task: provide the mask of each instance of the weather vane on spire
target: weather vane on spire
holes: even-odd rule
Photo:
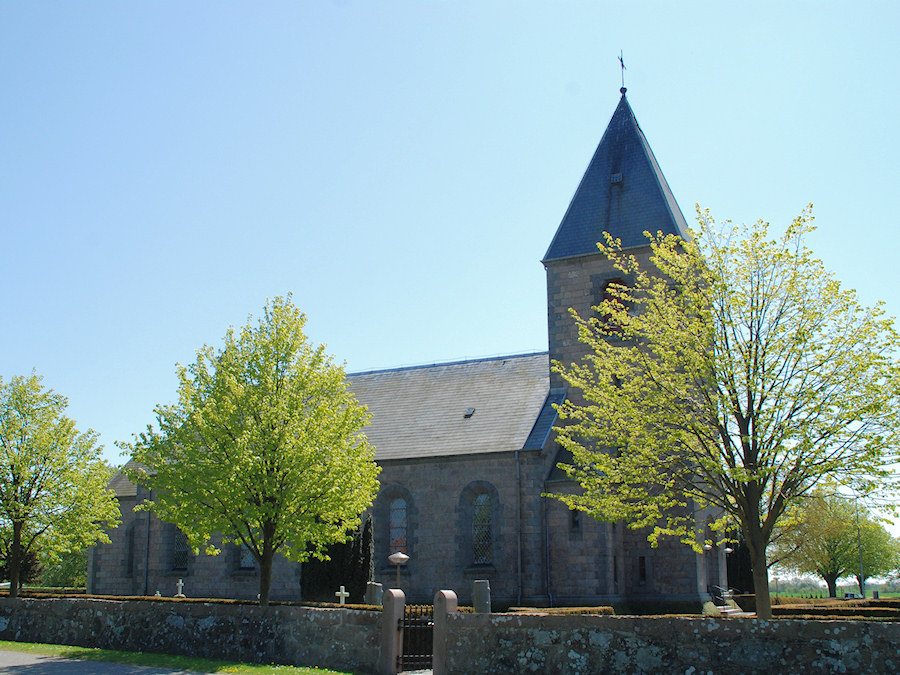
[[[626,70],[626,66],[624,64],[622,50],[620,50],[620,54],[618,58],[621,67],[622,85],[620,91],[623,95],[626,93],[626,88],[624,84],[624,71]]]

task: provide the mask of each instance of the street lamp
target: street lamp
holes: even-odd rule
[[[400,550],[387,557],[390,563],[396,565],[397,575],[397,588],[400,589],[400,566],[406,564],[410,558]]]
[[[859,494],[854,497],[857,533],[857,539],[860,569],[859,574],[859,584],[861,597],[866,598],[865,591],[865,581],[863,563],[863,553],[861,539],[861,533],[859,517],[859,509],[858,504]]]

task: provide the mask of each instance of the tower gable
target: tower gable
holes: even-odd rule
[[[687,236],[688,228],[683,215],[636,120],[623,89],[620,101],[542,262],[597,253],[596,243],[603,240],[603,231],[621,239],[624,249],[646,245],[645,231]]]

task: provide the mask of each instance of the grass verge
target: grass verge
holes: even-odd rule
[[[132,665],[148,666],[204,673],[220,673],[258,675],[274,673],[281,675],[353,675],[350,673],[317,668],[309,668],[279,665],[264,665],[240,663],[175,655],[135,652],[118,651],[60,645],[6,641],[0,641],[0,650],[32,653],[72,659],[120,663]]]

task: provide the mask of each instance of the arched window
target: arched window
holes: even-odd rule
[[[473,552],[473,564],[491,564],[493,559],[492,552],[492,507],[490,494],[481,492],[474,497],[473,504],[472,536]]]
[[[241,545],[239,551],[239,569],[246,570],[255,569],[256,564],[256,560],[254,555],[246,545]]]
[[[190,551],[186,535],[179,528],[173,528],[171,571],[187,571]]]
[[[627,300],[621,297],[622,287],[627,287],[626,282],[621,278],[612,278],[603,282],[599,289],[599,298],[595,291],[595,300],[597,307],[602,307],[602,302],[611,302],[615,304],[622,304],[626,311],[631,312],[631,303]],[[620,325],[614,321],[612,315],[608,312],[603,312],[600,318],[608,330],[619,334],[622,330]]]
[[[389,520],[389,548],[391,553],[398,552],[407,553],[408,543],[408,507],[406,499],[402,497],[395,497],[390,501]]]

